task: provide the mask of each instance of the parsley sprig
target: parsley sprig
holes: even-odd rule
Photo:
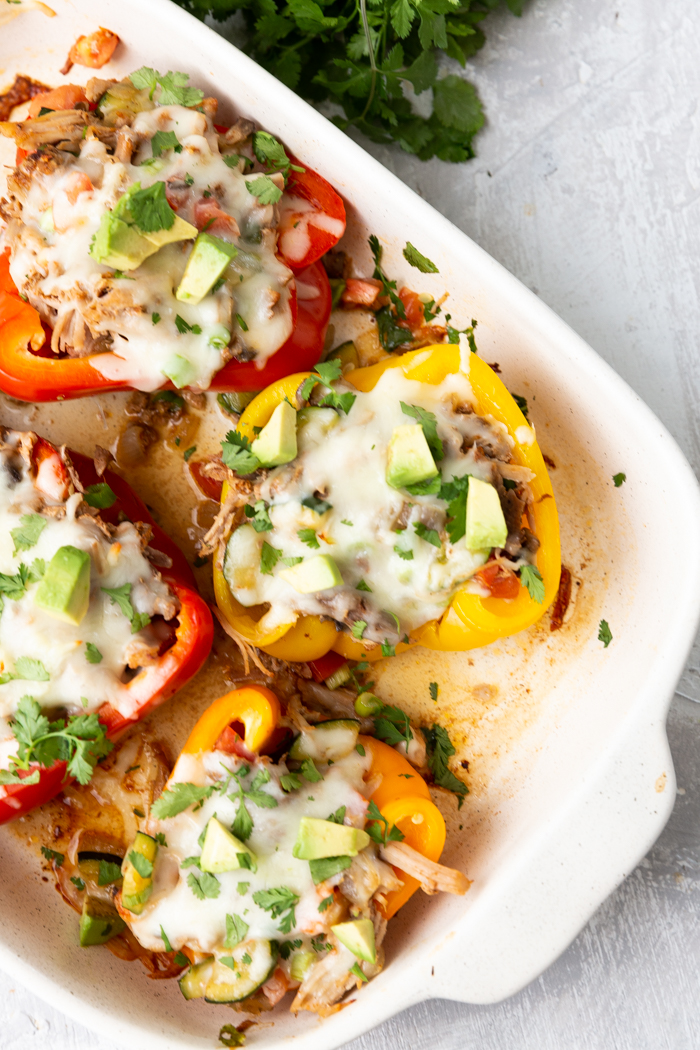
[[[109,754],[114,745],[107,739],[105,727],[100,723],[96,714],[72,716],[66,720],[60,719],[52,722],[43,714],[37,701],[32,696],[24,696],[19,702],[15,716],[10,726],[18,744],[17,754],[12,757],[10,770],[0,770],[0,784],[19,783],[19,771],[28,771],[32,762],[48,768],[56,761],[67,761],[67,773],[81,784],[88,784],[97,763]],[[23,778],[22,783],[36,783],[39,779],[39,772],[35,771],[28,777]]]

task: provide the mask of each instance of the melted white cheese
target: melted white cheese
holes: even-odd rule
[[[16,679],[0,684],[0,738],[10,738],[8,723],[23,695],[31,695],[46,709],[66,707],[72,713],[97,711],[107,701],[124,714],[130,713],[130,697],[123,678],[130,651],[149,640],[141,631],[132,635],[131,622],[101,589],[131,584],[131,603],[135,610],[152,616],[156,598],[168,598],[170,592],[143,554],[139,535],[132,524],[123,523],[115,540],[110,540],[88,516],[74,517],[82,497],[78,493],[67,498],[64,517],[42,516],[46,524],[32,548],[15,552],[11,530],[19,528],[21,516],[37,513],[41,500],[32,480],[26,474],[18,481],[8,471],[4,458],[0,458],[0,573],[15,577],[22,562],[29,567],[39,558],[47,565],[60,546],[71,545],[91,555],[91,584],[89,609],[79,626],[63,622],[36,606],[33,599],[39,582],[28,582],[23,596],[16,601],[4,594],[0,622],[0,671],[14,673],[19,657],[39,659],[50,677],[48,681]],[[86,643],[91,642],[103,654],[100,663],[88,662]]]
[[[261,488],[261,496],[272,505],[268,508],[273,530],[255,534],[250,526],[244,526],[238,556],[225,560],[226,577],[237,600],[246,606],[272,603],[264,622],[266,628],[293,621],[297,613],[327,614],[330,608],[314,594],[300,594],[278,573],[286,567],[280,559],[271,575],[259,572],[261,544],[266,541],[286,558],[329,554],[335,561],[346,585],[353,589],[361,579],[372,589],[368,597],[376,609],[394,612],[400,619],[401,631],[409,631],[442,614],[457,589],[483,565],[489,553],[468,551],[463,538],[453,545],[447,538],[440,549],[418,536],[414,527],[424,508],[448,506],[436,496],[409,496],[386,482],[387,450],[394,428],[412,422],[403,412],[400,402],[423,407],[436,415],[438,436],[444,441],[445,456],[439,465],[444,480],[467,474],[491,482],[491,461],[472,448],[466,454],[460,453],[461,433],[485,428],[476,416],[454,414],[452,404],[473,404],[473,394],[467,378],[461,373],[450,374],[439,386],[409,380],[399,368],[387,369],[371,392],[358,394],[348,416],[341,412],[335,426],[308,448],[304,430],[300,430],[300,454],[292,465],[271,471]],[[333,507],[323,515],[301,505],[301,501],[319,490]],[[320,549],[311,549],[298,536],[299,529],[315,529]],[[513,442],[502,424],[489,418],[488,425],[512,448]],[[342,587],[323,592],[325,597],[337,600],[334,612],[342,611]],[[404,531],[396,532],[396,522],[405,504],[411,504]],[[406,561],[395,551],[396,546],[414,556]]]
[[[242,868],[216,875],[221,887],[218,898],[197,899],[187,881],[190,873],[201,874],[196,866],[180,867],[184,859],[201,855],[199,839],[212,815],[228,828],[233,824],[238,808],[237,797],[216,792],[199,808],[191,807],[177,816],[158,821],[151,817],[147,830],[152,835],[163,832],[168,846],[159,848],[154,871],[154,891],[142,915],[132,917],[131,928],[142,945],[155,950],[163,950],[161,926],[174,949],[189,945],[204,953],[222,951],[226,930],[226,914],[238,914],[250,927],[245,939],[261,938],[278,940],[317,933],[325,927],[317,906],[328,893],[327,885],[341,882],[342,872],[317,888],[313,883],[308,861],[296,859],[292,854],[302,816],[326,819],[341,806],[346,806],[345,824],[364,827],[367,802],[363,794],[364,778],[371,759],[354,751],[326,769],[322,780],[312,784],[303,779],[301,788],[288,794],[281,789],[278,778],[288,771],[284,764],[274,765],[265,759],[249,764],[251,772],[243,782],[248,788],[258,770],[267,769],[272,779],[261,788],[278,802],[276,808],[262,808],[247,800],[246,805],[255,825],[246,845],[257,855],[257,873]],[[220,781],[226,771],[239,770],[243,762],[225,752],[208,752],[201,755],[180,755],[169,783],[187,782],[202,786]],[[300,897],[295,909],[296,922],[288,934],[280,934],[280,922],[253,901],[254,892],[284,886]],[[244,893],[239,892],[239,883],[249,884]]]
[[[23,238],[14,246],[9,270],[20,291],[24,290],[27,277],[39,271],[47,275],[37,283],[37,299],[58,302],[61,313],[80,303],[86,289],[91,298],[97,285],[114,271],[93,261],[88,251],[102,217],[135,182],[145,189],[157,181],[173,180],[183,186],[178,216],[195,225],[195,208],[218,207],[234,220],[222,230],[215,224],[210,233],[235,243],[241,252],[228,268],[226,282],[196,305],[178,302],[175,295],[193,243],[189,240],[164,247],[113,285],[125,298],[119,309],[92,310],[88,322],[93,335],[113,334],[112,353],[93,355],[91,364],[108,379],[125,380],[138,389],[150,391],[162,386],[177,364],[182,384],[205,389],[227,360],[220,341],[223,328],[238,337],[239,345],[255,353],[258,368],[290,337],[293,329],[290,302],[292,273],[276,256],[275,207],[261,204],[245,185],[249,177],[225,164],[211,120],[203,114],[174,104],[137,114],[132,130],[146,137],[128,164],[119,161],[95,138],[86,138],[77,160],[47,176],[34,176],[22,214],[23,221],[37,236]],[[153,158],[150,139],[156,131],[174,131],[183,151],[168,150],[159,158]],[[80,193],[72,205],[67,193],[78,172],[88,176],[94,189]],[[180,332],[175,324],[178,315],[191,326],[199,326],[202,333]],[[154,325],[153,314],[161,316]]]

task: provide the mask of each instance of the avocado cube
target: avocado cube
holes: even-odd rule
[[[370,843],[370,836],[363,830],[317,818],[303,817],[300,822],[297,838],[293,850],[294,857],[304,860],[311,860],[339,856],[355,856]]]
[[[134,914],[141,914],[153,890],[153,868],[158,850],[158,844],[153,838],[142,832],[138,832],[122,866],[123,877],[122,892],[122,905]],[[132,854],[136,854],[138,858],[132,858]]]
[[[436,476],[438,471],[423,431],[420,425],[405,424],[394,428],[388,447],[386,478],[387,483],[394,488],[401,488]]]
[[[181,241],[194,239],[198,232],[196,227],[176,215],[172,226],[168,229],[164,229],[153,232],[143,233],[142,236],[149,241],[158,249],[167,244]]]
[[[81,915],[79,931],[79,942],[81,947],[103,944],[123,931],[126,925],[115,909],[109,902],[86,895]]]
[[[371,919],[360,919],[331,926],[332,931],[340,942],[347,948],[359,959],[372,964],[376,963],[376,950],[374,928]]]
[[[333,558],[324,554],[307,559],[297,565],[279,572],[278,576],[288,582],[294,589],[303,594],[320,592],[343,584],[343,579]]]
[[[470,476],[467,500],[465,545],[471,551],[485,550],[495,547],[504,547],[508,532],[504,515],[497,490],[491,484]]]
[[[206,233],[199,233],[194,245],[176,293],[177,300],[197,304],[204,298],[238,252],[234,245]]]
[[[124,271],[136,269],[147,257],[155,253],[157,247],[140,233],[136,228],[128,224],[112,212],[107,212],[101,216],[100,225],[92,243],[89,254],[98,263]]]
[[[202,853],[199,861],[201,870],[216,874],[241,868],[246,868],[254,872],[257,870],[257,859],[254,853],[242,842],[229,832],[216,817],[212,817],[207,825]]]
[[[285,400],[276,406],[271,417],[251,446],[251,451],[259,460],[262,466],[269,467],[285,464],[291,461],[297,457],[296,410]]]
[[[91,559],[88,553],[70,545],[66,545],[58,549],[52,558],[34,596],[34,603],[55,618],[78,626],[88,611],[90,591],[90,571]]]

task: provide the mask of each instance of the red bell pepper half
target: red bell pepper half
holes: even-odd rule
[[[181,607],[177,616],[173,642],[161,655],[156,663],[142,669],[126,687],[133,704],[131,714],[123,715],[106,702],[98,711],[98,717],[107,730],[108,737],[114,739],[142,719],[171,696],[198,672],[209,654],[213,638],[213,622],[209,608],[197,591],[191,568],[180,550],[155,522],[143,502],[123,478],[109,471],[100,480],[91,459],[79,453],[71,453],[71,459],[82,483],[86,488],[103,480],[109,484],[117,498],[113,506],[100,512],[102,519],[117,525],[121,513],[133,522],[140,521],[152,526],[150,546],[169,556],[173,566],[160,570],[162,577],[179,599]],[[68,781],[65,762],[57,761],[50,768],[32,765],[26,776],[38,769],[40,776],[38,783],[27,785],[16,784],[5,786],[5,797],[0,798],[0,824],[22,815],[57,795]],[[42,438],[36,442],[33,454],[37,468],[43,460],[59,460],[58,470],[64,469],[55,448]]]

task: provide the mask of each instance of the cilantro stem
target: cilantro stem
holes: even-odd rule
[[[368,54],[371,70],[371,83],[369,95],[363,111],[359,119],[362,123],[370,108],[374,97],[378,69],[368,21],[366,5],[366,0],[360,0],[360,11],[364,33],[367,41]]]

